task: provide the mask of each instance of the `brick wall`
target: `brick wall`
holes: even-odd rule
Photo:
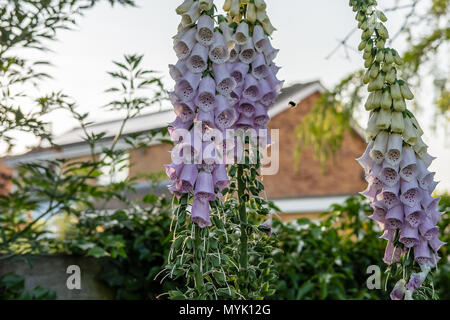
[[[11,182],[12,175],[12,171],[13,170],[8,167],[0,160],[0,195],[6,195],[11,191],[12,185],[12,180]]]
[[[337,154],[335,163],[331,159],[327,162],[325,173],[323,172],[319,161],[314,160],[311,148],[304,147],[297,172],[294,168],[294,154],[297,143],[294,135],[296,126],[301,122],[303,117],[310,112],[319,94],[317,93],[299,103],[295,108],[291,108],[275,116],[269,124],[270,129],[275,128],[280,129],[280,168],[278,174],[264,177],[264,182],[267,195],[270,199],[309,196],[351,194],[357,193],[365,188],[362,169],[354,159],[359,157],[365,150],[365,141],[355,132],[346,134],[343,143],[343,147]]]
[[[130,177],[138,177],[144,175],[148,173],[157,173],[165,170],[163,166],[165,164],[171,164],[171,158],[169,152],[172,148],[169,144],[161,144],[160,145],[156,145],[146,148],[131,150],[129,156],[131,166],[129,174]]]

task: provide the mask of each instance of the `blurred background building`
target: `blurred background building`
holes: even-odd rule
[[[355,160],[365,151],[365,141],[357,128],[345,136],[342,149],[323,166],[314,156],[311,147],[301,145],[302,151],[300,159],[296,162],[295,151],[299,146],[295,134],[295,129],[306,115],[310,112],[324,87],[319,81],[299,83],[284,88],[276,103],[269,111],[271,117],[270,128],[280,130],[279,158],[280,166],[277,174],[263,177],[267,197],[281,209],[280,217],[284,220],[290,220],[302,217],[314,218],[319,213],[327,210],[331,204],[343,202],[348,196],[356,194],[365,188],[365,183],[362,169]],[[127,160],[129,165],[118,171],[112,172],[105,170],[96,183],[106,184],[112,181],[119,181],[129,177],[137,178],[136,192],[127,196],[134,198],[139,198],[151,192],[156,194],[169,196],[167,189],[168,182],[163,165],[171,162],[169,151],[173,147],[156,141],[149,147],[129,150]],[[43,160],[68,159],[76,161],[83,161],[91,156],[90,146],[83,138],[82,128],[75,128],[54,138],[55,147],[34,149],[25,154],[4,158],[1,168],[0,192],[5,193],[11,188],[10,178],[16,168],[22,164]],[[128,135],[162,129],[176,117],[173,111],[165,109],[161,111],[142,115],[128,121],[118,144],[118,148],[126,148],[130,147],[124,141]],[[103,147],[111,144],[120,128],[121,120],[95,123],[88,127],[91,133],[107,132],[102,140],[97,146],[95,152],[100,153]],[[107,208],[117,209],[120,204],[113,201],[107,204]],[[289,105],[290,101],[297,102],[296,106]]]

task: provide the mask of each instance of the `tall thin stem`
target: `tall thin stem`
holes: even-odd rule
[[[247,229],[248,219],[247,215],[245,199],[243,199],[245,194],[246,184],[244,178],[244,165],[239,163],[237,173],[238,190],[239,206],[240,228],[241,233],[240,242],[240,266],[241,270],[245,273],[248,267],[248,236]]]
[[[194,271],[195,283],[197,290],[201,293],[205,292],[204,291],[204,282],[202,270],[202,260],[201,258],[202,250],[200,250],[202,240],[200,235],[201,229],[196,225],[194,225],[194,256],[194,260],[196,267]]]

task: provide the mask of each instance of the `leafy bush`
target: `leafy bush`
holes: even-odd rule
[[[378,265],[382,270],[387,267],[382,260],[384,253],[385,241],[378,238],[380,234],[378,227],[368,216],[372,211],[369,205],[362,197],[350,197],[343,205],[333,205],[331,212],[323,214],[321,221],[313,221],[306,219],[300,219],[292,223],[284,224],[278,221],[274,225],[274,233],[279,242],[280,249],[274,253],[274,259],[280,277],[274,299],[387,299],[389,292],[384,290],[386,275],[382,276],[382,290],[368,290],[365,282],[370,275],[366,273],[367,267],[371,265]],[[440,270],[434,274],[434,282],[441,299],[449,298],[448,291],[450,284],[448,254],[448,248],[443,248],[439,253],[446,262],[442,261]],[[443,216],[440,226],[441,238],[448,243],[448,225],[450,220],[448,214]],[[450,198],[446,195],[441,202],[442,211],[449,211]]]
[[[137,210],[117,211],[109,216],[100,216],[81,220],[73,231],[73,239],[64,240],[72,252],[98,257],[110,256],[112,258],[105,260],[104,265],[99,277],[109,286],[114,289],[116,299],[155,299],[159,294],[166,293],[182,283],[167,280],[162,283],[154,278],[161,270],[166,261],[170,246],[171,235],[170,230],[171,219],[170,214],[170,203],[164,198],[159,199],[154,195],[148,195],[144,198],[145,206]]]
[[[6,273],[0,277],[0,300],[54,300],[56,297],[56,293],[53,291],[48,289],[41,286],[35,287],[32,292],[25,291],[25,279],[19,275],[12,273]]]

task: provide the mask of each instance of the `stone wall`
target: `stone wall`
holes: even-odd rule
[[[98,279],[98,276],[101,271],[102,260],[93,258],[80,257],[65,255],[37,255],[28,257],[28,261],[23,257],[5,260],[0,260],[0,276],[11,271],[21,276],[25,279],[25,289],[30,292],[39,285],[56,292],[56,296],[58,300],[106,300],[113,299],[114,295],[111,289]],[[80,269],[81,289],[69,289],[67,285],[67,280],[73,273],[67,273],[69,266],[78,266]]]

